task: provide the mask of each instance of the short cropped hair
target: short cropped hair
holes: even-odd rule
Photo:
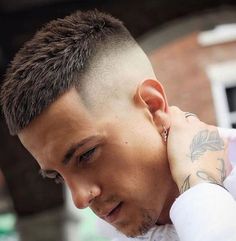
[[[34,37],[21,48],[14,58],[6,73],[6,76],[1,91],[0,97],[3,111],[10,133],[14,135],[24,128],[35,118],[61,95],[73,87],[78,86],[80,79],[74,75],[83,73],[89,64],[91,59],[96,53],[97,48],[105,41],[110,41],[120,39],[127,41],[134,41],[130,34],[121,21],[107,14],[95,10],[84,12],[78,11],[73,14],[62,19],[58,19],[50,22],[33,36]]]

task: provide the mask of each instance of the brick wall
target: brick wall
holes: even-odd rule
[[[211,90],[211,84],[206,74],[205,69],[207,65],[236,59],[236,42],[235,42],[207,47],[200,46],[197,41],[198,32],[194,32],[188,35],[169,43],[162,47],[151,52],[149,56],[153,65],[155,71],[159,80],[162,82],[165,87],[170,105],[174,105],[178,106],[184,110],[193,112],[199,115],[200,118],[204,121],[211,124],[217,124],[216,121]]]

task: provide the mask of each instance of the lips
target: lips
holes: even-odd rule
[[[110,223],[114,223],[117,219],[119,215],[122,205],[122,202],[119,203],[109,211],[107,215],[103,216],[103,219],[108,222]]]

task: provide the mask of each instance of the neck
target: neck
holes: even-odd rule
[[[177,186],[175,182],[173,181],[168,195],[163,208],[161,213],[156,224],[159,225],[171,224],[172,222],[169,215],[171,207],[175,200],[179,195],[179,191]]]

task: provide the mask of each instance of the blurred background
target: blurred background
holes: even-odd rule
[[[203,121],[224,127],[231,127],[236,128],[236,0],[148,0],[144,1],[138,0],[42,0],[0,0],[0,84],[4,76],[7,65],[25,41],[29,40],[36,31],[47,22],[53,19],[65,16],[77,10],[96,9],[107,12],[122,20],[150,58],[158,78],[165,86],[170,103],[197,114]],[[109,228],[102,224],[96,225],[96,219],[89,210],[79,211],[73,208],[70,197],[64,187],[49,180],[42,179],[38,174],[38,166],[31,156],[27,153],[16,138],[9,135],[1,113],[0,122],[0,240],[25,241],[94,241],[110,241]]]

